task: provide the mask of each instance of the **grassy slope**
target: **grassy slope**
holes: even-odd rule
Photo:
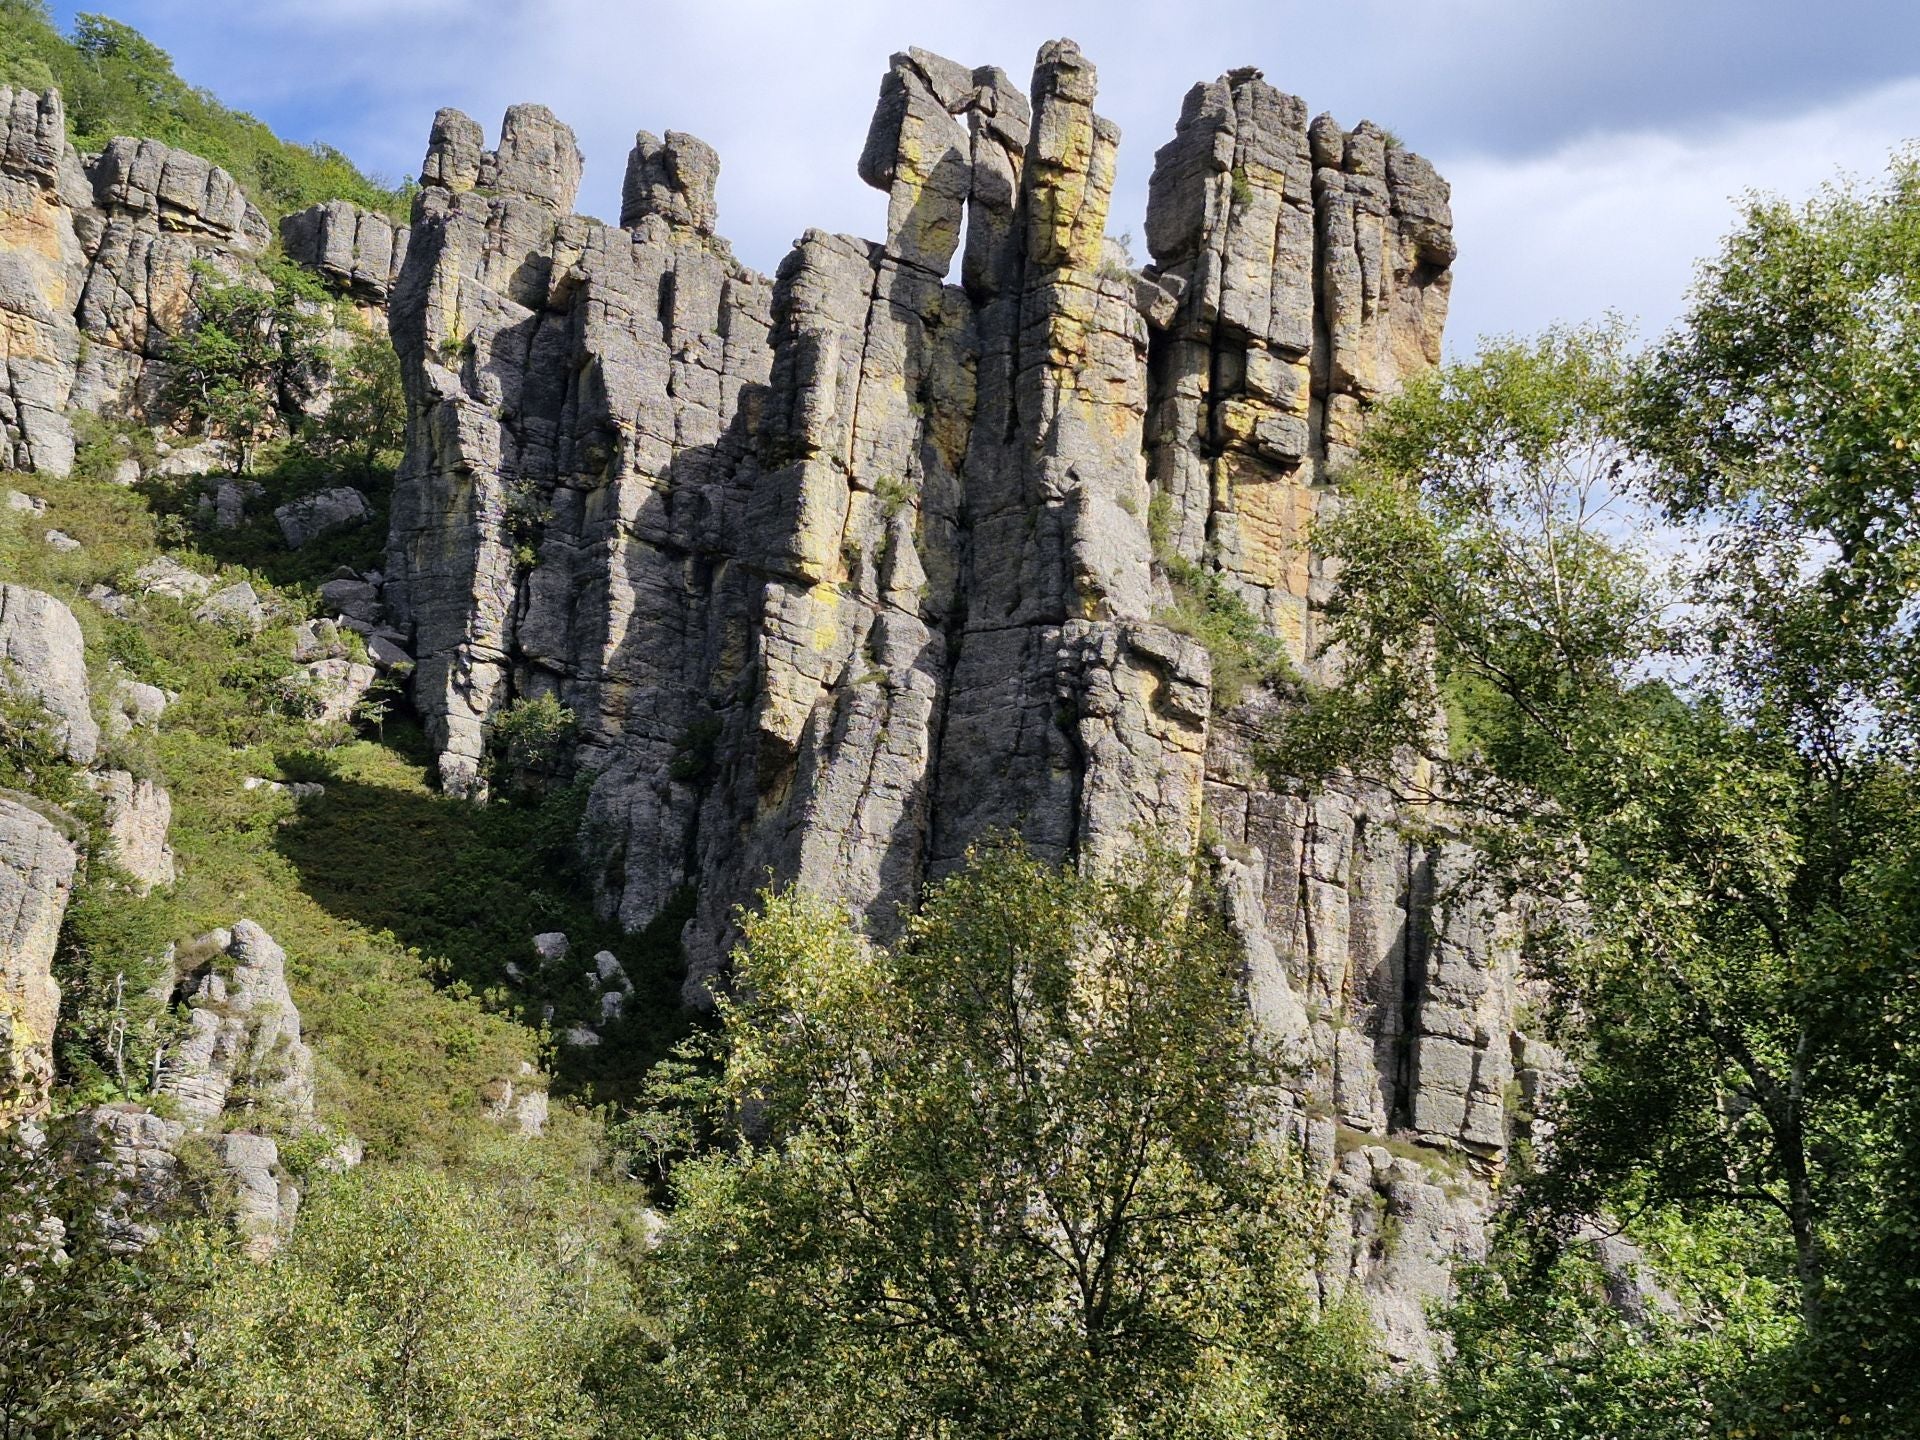
[[[344,155],[323,145],[302,146],[281,140],[260,120],[222,105],[210,92],[190,85],[175,73],[169,57],[130,28],[99,16],[82,16],[71,37],[62,36],[38,0],[0,0],[0,83],[42,89],[55,85],[63,92],[70,138],[81,152],[96,150],[116,135],[158,139],[200,155],[227,169],[270,219],[324,200],[345,198],[371,209],[400,214],[408,203],[405,192],[362,174]]]
[[[603,1047],[547,1051],[565,1090],[600,1099],[625,1095],[659,1050],[680,1033],[678,951],[672,932],[625,938],[592,914],[572,853],[579,794],[477,807],[434,792],[417,726],[389,721],[384,737],[320,732],[272,702],[289,665],[290,625],[310,608],[315,567],[287,554],[262,527],[223,537],[221,560],[194,549],[181,495],[142,494],[93,480],[6,474],[0,483],[47,499],[43,518],[0,508],[0,576],[58,594],[81,619],[98,694],[110,663],[179,694],[157,733],[121,744],[112,761],[165,780],[174,796],[173,837],[181,878],[172,890],[138,901],[106,880],[103,868],[75,908],[60,963],[69,994],[62,1074],[75,1100],[118,1093],[104,1072],[100,1030],[112,975],[126,973],[131,991],[164,944],[247,915],[266,926],[288,950],[296,999],[323,1067],[322,1098],[327,1115],[362,1136],[375,1156],[457,1157],[477,1133],[479,1087],[542,1053],[541,1018],[550,1005],[554,1030],[596,1015],[599,1003],[582,976],[596,949],[614,949],[637,984],[628,1019],[606,1027]],[[195,621],[188,606],[152,597],[118,619],[83,598],[94,583],[116,584],[165,547],[223,582],[246,577],[281,606],[281,622],[254,638]],[[248,775],[324,781],[328,793],[298,809],[287,796],[242,787]],[[573,961],[539,975],[529,936],[562,928],[575,940]],[[327,560],[373,564],[383,535],[369,526],[333,548]],[[54,552],[41,536],[55,525],[83,542],[79,552]],[[506,983],[509,960],[531,973],[525,986]]]

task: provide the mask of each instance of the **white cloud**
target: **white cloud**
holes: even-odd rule
[[[1756,190],[1802,200],[1844,171],[1871,178],[1906,140],[1920,136],[1920,80],[1880,88],[1840,105],[1687,137],[1643,132],[1586,139],[1529,161],[1489,156],[1438,156],[1436,162],[1452,184],[1459,247],[1448,343],[1455,354],[1469,354],[1482,335],[1534,332],[1556,321],[1599,319],[1604,311],[1619,311],[1651,337],[1680,317],[1697,262],[1712,257],[1736,222],[1740,197]]]
[[[434,109],[455,104],[493,130],[507,103],[541,100],[577,130],[588,163],[581,208],[611,218],[635,130],[689,129],[720,151],[720,227],[746,262],[770,271],[808,226],[875,235],[885,204],[853,172],[889,53],[916,43],[969,64],[1001,64],[1022,84],[1040,42],[1069,33],[1101,67],[1100,106],[1124,131],[1111,228],[1139,235],[1153,151],[1169,137],[1187,86],[1244,63],[1350,125],[1370,114],[1433,158],[1452,183],[1460,249],[1450,341],[1461,354],[1481,335],[1622,311],[1656,330],[1677,315],[1695,261],[1711,253],[1735,220],[1734,196],[1755,187],[1802,196],[1842,165],[1872,174],[1904,137],[1920,134],[1920,78],[1869,88],[1863,76],[1915,69],[1893,32],[1916,24],[1907,0],[1825,0],[1825,7],[1752,6],[1749,0],[1629,0],[1566,11],[1530,0],[1453,0],[1442,20],[1415,21],[1403,0],[1353,0],[1336,14],[1313,0],[1211,0],[1202,24],[1153,0],[923,0],[912,9],[884,0],[192,0],[121,0],[115,9],[178,55],[183,73],[302,138],[323,137],[390,177],[416,170]],[[1841,11],[1890,42],[1863,50],[1837,33]],[[1591,136],[1592,115],[1610,117],[1619,134]]]

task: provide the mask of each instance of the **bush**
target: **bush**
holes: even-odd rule
[[[1171,555],[1162,564],[1175,599],[1155,616],[1163,625],[1200,642],[1211,656],[1212,696],[1216,709],[1228,709],[1239,703],[1251,688],[1283,682],[1294,674],[1283,643],[1266,628],[1220,573]]]
[[[295,1235],[269,1263],[257,1266],[206,1235],[182,1245],[174,1274],[197,1298],[185,1320],[127,1355],[101,1387],[129,1436],[246,1440],[265,1434],[346,1440],[381,1434],[445,1440],[508,1434],[528,1440],[593,1434],[594,1401],[583,1388],[626,1294],[620,1231],[577,1185],[557,1193],[521,1164],[497,1176],[512,1188],[481,1187],[440,1171],[411,1166],[353,1172],[324,1182],[307,1200]]]
[[[332,364],[333,384],[327,411],[298,437],[297,447],[321,461],[356,472],[363,483],[396,467],[404,441],[406,406],[398,357],[387,337],[363,331]]]
[[[563,763],[577,727],[574,714],[550,694],[514,699],[493,722],[489,742],[492,753],[494,779],[505,779],[525,773],[544,774],[555,772]]]

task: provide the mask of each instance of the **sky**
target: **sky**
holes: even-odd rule
[[[1123,130],[1110,230],[1139,235],[1153,151],[1169,138],[1188,86],[1245,64],[1349,126],[1372,118],[1433,161],[1451,183],[1458,243],[1448,348],[1466,356],[1479,338],[1619,314],[1655,335],[1681,315],[1693,270],[1735,223],[1739,198],[1753,190],[1801,200],[1842,172],[1870,179],[1920,128],[1920,5],[1911,0],[1338,0],[1153,0],[839,0],[825,5],[769,0],[88,0],[51,6],[63,23],[85,8],[131,23],[174,56],[179,73],[297,140],[324,140],[390,180],[417,172],[434,110],[452,104],[480,120],[492,141],[507,104],[538,100],[575,128],[588,163],[579,208],[612,219],[634,131],[690,130],[720,152],[720,228],[745,262],[771,273],[794,238],[811,226],[875,237],[884,227],[885,197],[860,183],[854,169],[889,54],[914,44],[970,65],[999,64],[1023,85],[1042,41],[1070,35],[1100,68],[1099,108]]]

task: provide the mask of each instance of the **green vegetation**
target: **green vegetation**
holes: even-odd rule
[[[643,1236],[585,1132],[537,1148],[495,1136],[458,1173],[414,1164],[365,1167],[312,1184],[295,1237],[266,1265],[238,1254],[217,1221],[182,1220],[141,1255],[116,1255],[100,1242],[100,1182],[58,1145],[31,1150],[0,1140],[0,1233],[11,1259],[0,1285],[0,1438],[85,1435],[226,1440],[265,1434],[340,1440],[371,1435],[572,1437],[600,1434],[597,1367],[613,1359],[631,1326],[627,1306]],[[70,1260],[47,1249],[33,1227],[46,1212],[63,1218]]]
[[[333,381],[327,412],[305,428],[301,437],[304,451],[319,463],[356,475],[360,485],[385,477],[397,466],[404,443],[406,409],[398,356],[385,336],[367,332],[357,335],[329,365]]]
[[[288,416],[325,385],[332,365],[325,344],[330,297],[313,274],[287,260],[266,261],[260,275],[227,280],[205,262],[197,262],[193,322],[167,346],[167,403],[180,420],[205,429],[225,442],[237,473],[249,473],[257,447],[280,432]],[[357,399],[379,391],[379,374],[361,377],[351,392]]]
[[[1169,628],[1201,643],[1210,655],[1214,706],[1222,711],[1238,705],[1252,688],[1284,684],[1294,678],[1294,670],[1283,643],[1256,617],[1229,581],[1215,569],[1190,561],[1173,550],[1168,538],[1168,498],[1157,493],[1149,505],[1148,527],[1156,561],[1172,592],[1172,602],[1159,610],[1154,617]]]
[[[68,999],[60,1053],[63,1081],[76,1099],[138,1098],[161,1018],[143,983],[167,944],[250,915],[285,945],[307,1033],[322,1055],[322,1117],[365,1139],[373,1156],[457,1159],[486,1128],[475,1099],[483,1086],[541,1057],[546,1006],[558,1027],[600,1017],[582,974],[596,950],[613,950],[636,987],[625,1017],[603,1026],[607,1045],[557,1055],[560,1087],[612,1097],[636,1093],[647,1066],[683,1033],[677,929],[687,916],[631,937],[595,914],[572,841],[585,797],[572,787],[525,803],[466,804],[435,792],[420,732],[403,714],[383,726],[384,741],[312,726],[292,655],[292,627],[314,604],[310,585],[340,561],[374,564],[383,539],[375,526],[348,533],[320,568],[285,549],[269,518],[228,533],[195,529],[186,484],[144,492],[91,481],[34,476],[19,481],[49,502],[47,519],[0,511],[0,574],[60,596],[82,622],[97,695],[116,671],[179,694],[157,733],[138,731],[112,748],[111,763],[163,779],[172,792],[179,884],[141,900],[130,895],[96,857],[73,907],[58,964]],[[165,550],[220,583],[248,578],[275,613],[259,636],[196,621],[191,604],[151,595],[112,615],[85,596],[98,583],[123,591],[135,570]],[[45,742],[38,715],[14,701],[1,714],[0,780],[81,810],[92,800]],[[557,928],[573,936],[577,963],[542,973],[532,962],[530,935]],[[247,776],[322,781],[327,794],[297,808],[287,796],[242,788]],[[77,552],[52,551],[39,535],[54,522],[83,542]],[[510,961],[529,970],[525,985],[507,985]],[[115,1019],[125,1024],[126,1044],[108,1041]]]
[[[1296,1156],[1278,1142],[1278,1071],[1256,1038],[1235,981],[1242,957],[1210,905],[1190,901],[1185,862],[1157,855],[1101,881],[1047,866],[1016,846],[995,846],[936,888],[897,947],[869,944],[840,912],[793,892],[766,895],[736,958],[738,998],[722,1005],[724,1067],[709,1101],[725,1146],[673,1169],[674,1222],[650,1274],[664,1353],[635,1379],[637,1406],[663,1433],[720,1436],[1384,1436],[1410,1434],[1410,1417],[1348,1307],[1315,1303],[1309,1269],[1320,1213]]]
[[[1538,1170],[1517,1177],[1516,1239],[1453,1320],[1463,1351],[1448,1386],[1460,1435],[1905,1435],[1920,1397],[1919,1063],[1905,1040],[1920,1017],[1920,682],[1920,472],[1912,463],[1920,385],[1920,168],[1902,159],[1878,188],[1833,188],[1804,209],[1756,203],[1701,282],[1686,324],[1645,354],[1611,330],[1569,330],[1489,347],[1477,361],[1419,380],[1375,417],[1347,504],[1319,538],[1343,563],[1329,615],[1354,679],[1273,737],[1284,762],[1405,775],[1399,755],[1431,748],[1431,718],[1444,705],[1455,720],[1451,753],[1433,755],[1436,792],[1502,872],[1539,895],[1532,956],[1579,1077],[1546,1104],[1554,1140]],[[1684,1290],[1672,1314],[1634,1325],[1598,1305],[1575,1236],[1588,1216],[1622,1216]],[[1682,543],[1640,544],[1621,509],[1670,526]]]
[[[283,214],[337,197],[401,217],[411,197],[407,188],[395,188],[360,173],[342,153],[324,144],[300,145],[283,141],[255,117],[222,106],[210,92],[191,86],[175,73],[170,58],[129,26],[99,14],[80,14],[70,36],[61,36],[40,0],[0,0],[0,83],[39,89],[58,86],[64,98],[70,140],[82,152],[97,151],[116,135],[157,139],[199,155],[228,170],[271,222]]]
[[[576,717],[551,692],[532,697],[519,697],[509,703],[495,719],[489,739],[494,780],[507,783],[519,777],[552,773],[568,752],[577,729]]]

